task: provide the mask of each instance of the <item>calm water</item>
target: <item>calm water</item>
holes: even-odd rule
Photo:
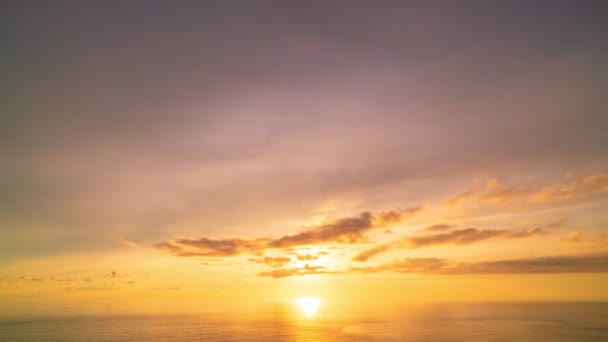
[[[306,307],[284,304],[237,314],[80,316],[53,316],[0,319],[0,341],[195,341],[199,340],[222,341],[457,341],[608,341],[608,304],[590,303],[526,303],[397,305],[390,307],[343,305],[329,308],[322,303],[317,307]]]

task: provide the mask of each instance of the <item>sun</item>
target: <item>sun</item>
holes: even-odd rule
[[[303,314],[308,318],[315,316],[321,301],[320,298],[314,297],[302,297],[297,299],[297,301]]]

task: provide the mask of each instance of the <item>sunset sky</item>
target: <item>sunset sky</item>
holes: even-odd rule
[[[4,4],[0,10],[3,79],[0,106],[0,307],[24,311],[71,307],[99,310],[137,306],[138,310],[194,310],[211,301],[215,304],[312,296],[340,300],[451,300],[608,299],[608,27],[606,2],[580,1],[109,1],[99,2],[59,1]]]

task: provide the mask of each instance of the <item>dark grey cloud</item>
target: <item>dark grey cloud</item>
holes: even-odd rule
[[[184,257],[227,257],[239,255],[245,253],[250,253],[257,254],[264,249],[269,240],[265,239],[246,240],[244,239],[224,239],[218,240],[202,238],[197,240],[181,239],[156,244],[155,247],[169,253]]]
[[[178,239],[154,244],[156,248],[175,255],[185,257],[228,257],[248,253],[258,254],[266,249],[286,249],[297,246],[305,246],[330,243],[352,244],[368,242],[367,233],[372,230],[390,225],[397,224],[421,211],[422,207],[417,206],[400,210],[381,211],[377,213],[363,212],[359,216],[336,219],[293,235],[286,235],[277,239],[262,238],[256,239],[216,239],[202,238],[197,240],[189,239]]]
[[[280,238],[269,243],[269,247],[280,248],[286,248],[296,246],[331,242],[350,243],[368,242],[365,233],[374,227],[372,213],[366,212],[357,217],[340,219],[333,223],[327,224],[293,235],[288,235]]]
[[[269,243],[269,247],[276,248],[286,248],[294,246],[307,245],[311,245],[330,242],[349,243],[359,243],[368,241],[366,234],[369,230],[376,228],[383,227],[390,224],[397,224],[406,217],[413,215],[422,210],[422,207],[413,207],[400,211],[384,211],[380,212],[375,215],[369,212],[365,212],[354,218],[343,218],[327,224],[293,235],[288,235],[280,238]]]

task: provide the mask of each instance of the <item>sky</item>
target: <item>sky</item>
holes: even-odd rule
[[[164,308],[193,300],[238,301],[308,296],[368,300],[449,300],[608,299],[608,40],[607,7],[604,1],[228,1],[55,1],[8,1],[1,8],[2,75],[0,112],[0,303],[25,312],[73,305],[100,309],[109,298],[141,308]]]

